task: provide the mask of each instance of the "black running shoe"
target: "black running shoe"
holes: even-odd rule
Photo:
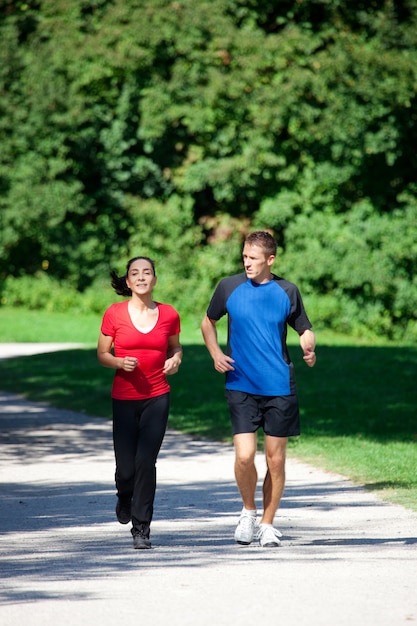
[[[116,515],[119,523],[124,524],[128,524],[131,520],[131,500],[126,498],[118,498],[116,509]]]
[[[133,545],[134,549],[151,549],[150,532],[149,524],[143,523],[136,526],[131,529],[131,531],[133,538]]]
[[[133,536],[133,545],[134,549],[150,549],[151,547],[151,543],[150,539],[138,534]]]

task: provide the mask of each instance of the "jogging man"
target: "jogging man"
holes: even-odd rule
[[[256,534],[262,547],[279,547],[281,533],[273,527],[274,517],[280,503],[285,484],[285,465],[288,437],[300,434],[299,408],[292,363],[286,346],[287,324],[298,333],[305,363],[311,368],[316,364],[315,339],[298,287],[270,271],[276,256],[276,241],[268,232],[258,231],[247,236],[243,249],[244,272],[222,279],[215,290],[201,326],[205,343],[214,363],[215,370],[226,375],[226,396],[230,412],[235,452],[235,478],[244,505],[235,532],[235,541],[244,545],[251,544]],[[257,443],[257,430],[261,427],[265,434],[265,449],[267,469],[263,484],[263,514],[258,527],[255,497],[258,477],[255,462]],[[217,337],[216,321],[228,314],[228,337],[226,355],[220,348]]]

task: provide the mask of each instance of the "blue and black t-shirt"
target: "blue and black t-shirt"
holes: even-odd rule
[[[228,314],[228,331],[227,354],[234,359],[234,371],[226,373],[226,389],[236,390],[254,394],[268,396],[289,395],[296,392],[293,370],[286,343],[288,324],[299,334],[312,327],[306,314],[300,293],[296,285],[274,275],[271,281],[261,284],[256,283],[247,278],[245,272],[221,280],[216,289],[207,310],[207,317],[216,321]]]

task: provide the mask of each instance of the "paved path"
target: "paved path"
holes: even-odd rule
[[[176,432],[168,432],[158,461],[158,486],[152,530],[153,550],[133,551],[129,527],[118,524],[114,515],[115,500],[113,482],[114,466],[110,422],[29,402],[17,396],[0,392],[0,625],[27,624],[31,626],[81,626],[96,622],[103,626],[181,626],[250,626],[264,622],[289,626],[397,626],[417,623],[417,516],[399,506],[389,505],[343,478],[289,459],[287,486],[276,524],[283,533],[283,547],[274,550],[234,545],[233,532],[240,507],[233,476],[233,449],[229,446],[193,440]],[[263,458],[258,459],[259,471],[263,471]]]

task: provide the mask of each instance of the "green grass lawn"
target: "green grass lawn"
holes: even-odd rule
[[[302,360],[297,337],[292,335],[290,348],[295,365],[301,407],[302,435],[290,442],[289,454],[320,467],[340,473],[377,492],[384,498],[417,510],[417,422],[416,411],[417,347],[378,343],[355,342],[349,338],[333,337],[318,333],[317,364],[313,369],[307,368]],[[59,408],[65,408],[95,416],[110,417],[110,389],[114,371],[98,366],[94,347],[100,323],[100,317],[83,318],[39,312],[7,311],[0,308],[0,341],[65,341],[86,342],[86,348],[17,358],[0,361],[0,389],[20,393],[34,400],[45,401]],[[171,427],[198,437],[230,442],[229,417],[224,397],[223,376],[214,371],[211,359],[203,344],[197,322],[185,322],[183,328],[184,360],[179,374],[170,378],[172,393]],[[224,325],[219,332],[224,338]]]

